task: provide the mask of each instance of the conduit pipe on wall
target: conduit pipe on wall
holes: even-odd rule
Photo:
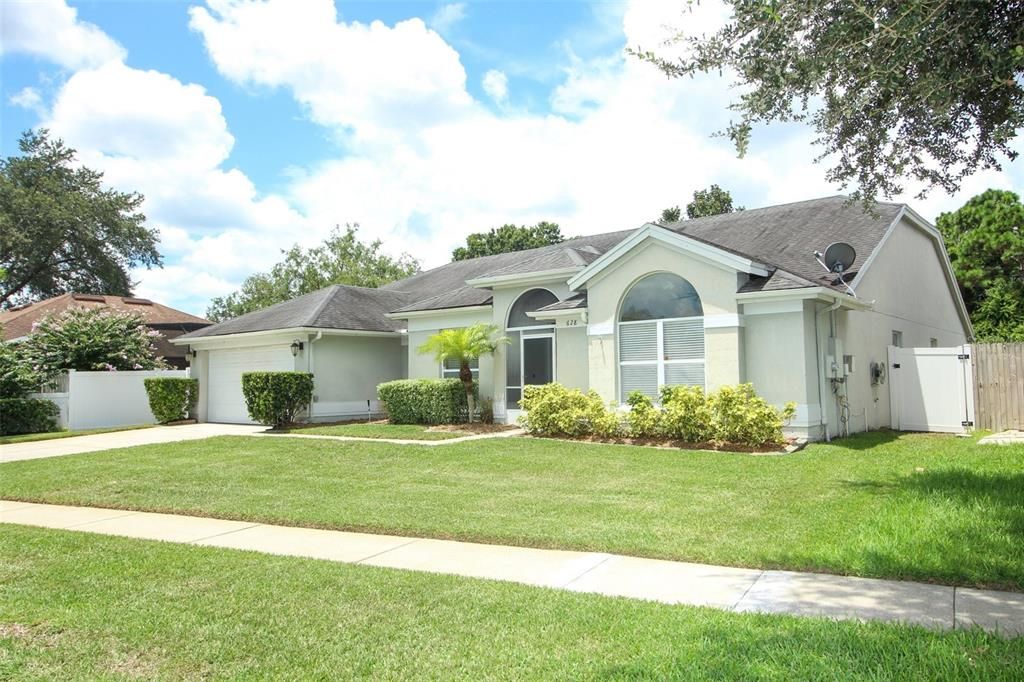
[[[826,379],[823,372],[822,363],[822,358],[820,350],[819,327],[819,316],[824,312],[829,312],[830,316],[830,330],[832,322],[832,315],[841,305],[841,300],[837,299],[833,304],[824,308],[816,310],[815,315],[815,322],[814,326],[817,376],[819,405],[819,425],[823,431],[826,442],[830,442],[830,434],[828,428],[828,419],[823,400],[823,386]]]

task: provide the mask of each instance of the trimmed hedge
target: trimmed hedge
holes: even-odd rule
[[[58,431],[59,427],[58,419],[60,414],[59,407],[52,401],[43,399],[23,398],[6,398],[0,400],[0,435],[10,435]]]
[[[280,371],[276,372],[247,372],[242,374],[242,388],[250,418],[259,423],[275,427],[285,426],[295,422],[297,415],[309,406],[312,400],[313,388],[313,375],[305,372]]]
[[[628,398],[629,411],[621,415],[606,407],[594,390],[587,394],[553,383],[545,385],[524,387],[521,405],[527,413],[520,417],[520,423],[528,430],[539,435],[579,437],[583,436],[614,437],[620,435],[636,438],[659,438],[696,443],[715,441],[756,447],[784,443],[783,427],[795,414],[795,404],[788,402],[781,411],[756,394],[751,384],[724,386],[709,394],[695,386],[664,386],[660,395],[661,407],[656,407],[650,398],[635,391]]]
[[[145,379],[144,384],[147,394],[150,408],[154,416],[159,423],[165,423],[184,420],[195,411],[199,395],[199,379],[180,377],[155,377]]]
[[[465,388],[460,379],[450,378],[448,379],[426,379],[398,380],[380,384],[377,388],[379,398],[386,406],[390,423],[397,424],[443,424],[462,423],[468,421],[468,409]]]

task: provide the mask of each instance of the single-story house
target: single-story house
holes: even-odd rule
[[[523,386],[551,382],[597,391],[604,399],[621,403],[635,389],[655,397],[661,384],[696,384],[709,389],[748,381],[772,403],[797,402],[798,409],[790,431],[816,439],[841,432],[841,422],[854,432],[889,425],[889,395],[885,379],[888,346],[950,346],[968,342],[973,331],[939,232],[905,204],[877,203],[871,213],[841,195],[668,224],[648,223],[634,229],[571,239],[557,245],[454,262],[375,289],[336,285],[174,339],[175,344],[188,344],[201,385],[200,420],[248,422],[240,385],[242,372],[253,370],[304,370],[314,373],[313,420],[343,419],[377,411],[376,385],[397,378],[457,376],[457,366],[442,366],[416,349],[435,331],[483,321],[497,325],[512,341],[474,367],[483,397],[491,397],[498,420],[516,419]],[[857,253],[841,275],[825,268],[817,254],[836,241],[848,244]]]
[[[0,332],[5,340],[15,342],[25,339],[32,334],[35,324],[45,317],[61,313],[70,308],[104,308],[138,314],[144,319],[146,328],[159,332],[160,336],[153,339],[157,355],[165,359],[172,368],[185,369],[188,365],[185,347],[170,343],[171,339],[203,328],[212,324],[209,320],[169,307],[145,298],[77,293],[68,293],[0,311]]]

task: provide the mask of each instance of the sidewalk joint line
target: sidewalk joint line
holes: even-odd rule
[[[407,542],[362,558],[352,563],[359,564],[370,559],[375,558],[387,553],[401,548],[410,545],[423,539],[424,538],[412,538]]]
[[[761,570],[758,574],[747,588],[730,609],[730,611],[735,611],[749,593],[761,578],[766,574],[767,570]]]
[[[588,568],[578,575],[561,585],[562,588],[566,588],[586,575],[613,558],[612,554],[603,553],[605,557]]]
[[[250,529],[265,524],[255,523],[242,528],[238,528],[192,540],[186,542],[190,544],[193,544],[214,538]]]

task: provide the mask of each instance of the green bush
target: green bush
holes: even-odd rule
[[[520,406],[527,412],[519,418],[520,425],[532,433],[549,436],[577,436],[596,435],[602,437],[613,437],[621,433],[620,417],[607,408],[595,390],[585,394],[577,389],[569,389],[557,383],[524,387]]]
[[[30,392],[37,390],[42,381],[42,376],[32,368],[31,364],[25,356],[24,349],[18,348],[18,344],[11,344],[0,338],[0,398],[19,398]]]
[[[59,413],[59,407],[52,401],[43,399],[21,398],[6,398],[0,400],[0,435],[8,435],[57,431],[59,427],[58,421]]]
[[[298,414],[309,406],[312,400],[313,388],[313,375],[309,373],[288,371],[276,372],[247,372],[242,374],[242,388],[248,411],[250,417],[258,423],[276,427],[285,426],[294,423]]]
[[[630,409],[626,416],[629,435],[635,438],[647,438],[659,435],[661,416],[649,397],[639,391],[634,391],[626,398]]]
[[[199,384],[198,379],[179,377],[154,377],[144,379],[144,384],[147,394],[150,408],[154,416],[159,423],[166,423],[187,419],[195,410],[199,394]]]
[[[398,380],[380,384],[377,388],[379,398],[385,404],[390,422],[394,424],[445,424],[462,423],[468,421],[468,408],[465,387],[458,378],[447,379],[424,379]]]
[[[756,446],[784,442],[782,427],[795,415],[795,403],[787,403],[781,412],[755,393],[752,384],[747,383],[734,386],[724,386],[709,396],[707,401],[710,410],[715,439],[728,442]]]
[[[664,386],[661,390],[661,416],[660,431],[663,436],[671,439],[697,443],[713,440],[715,434],[711,411],[707,397],[700,386]]]

